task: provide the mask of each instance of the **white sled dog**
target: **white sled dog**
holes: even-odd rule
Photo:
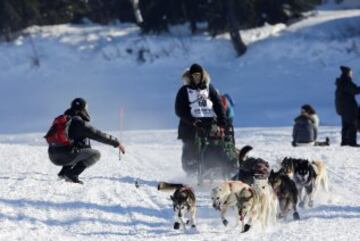
[[[250,228],[253,220],[255,220],[260,222],[263,228],[271,222],[276,222],[277,205],[278,205],[277,199],[271,187],[265,182],[260,184],[256,183],[251,186],[240,181],[227,181],[212,190],[211,196],[214,208],[220,211],[222,221],[225,226],[228,224],[225,214],[230,207],[237,209],[237,214],[240,216],[236,219],[238,224],[241,220],[242,228],[242,232],[247,232]],[[249,223],[244,223],[246,219]]]
[[[237,203],[237,199],[236,198],[235,193],[239,193],[241,191],[246,188],[250,188],[251,187],[247,184],[240,181],[226,181],[214,188],[213,188],[211,193],[212,205],[214,209],[220,211],[220,214],[222,222],[226,227],[228,225],[228,221],[225,216],[226,212],[227,212],[228,208],[235,208]]]
[[[251,226],[253,221],[258,221],[261,225],[263,230],[271,224],[276,222],[279,203],[278,204],[278,199],[272,187],[268,184],[267,179],[255,179],[255,183],[251,185],[251,189],[245,189],[241,192],[236,194],[237,202],[237,207],[239,214],[240,221],[241,221],[245,231],[249,230]],[[245,225],[245,219],[247,219],[247,223]]]
[[[192,229],[196,227],[195,221],[196,211],[196,200],[194,192],[191,187],[181,184],[177,184],[162,182],[158,183],[158,190],[176,190],[170,197],[173,203],[173,209],[175,213],[174,229],[179,229],[181,224],[186,231],[186,224],[190,224]],[[184,221],[184,216],[190,215],[190,219],[188,221]]]

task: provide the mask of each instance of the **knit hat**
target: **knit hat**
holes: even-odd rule
[[[82,119],[86,121],[90,121],[90,116],[88,112],[87,111],[87,102],[82,98],[75,98],[71,103],[71,108],[72,110],[77,112]]]
[[[302,106],[301,109],[303,110],[308,114],[312,115],[316,114],[316,112],[314,108],[310,105],[308,104],[306,104]]]
[[[342,74],[348,74],[351,70],[351,68],[346,66],[340,66],[340,71],[341,69]]]
[[[76,110],[82,110],[86,109],[87,102],[82,98],[75,98],[71,103],[71,109]]]
[[[197,73],[203,73],[203,68],[198,64],[195,63],[191,65],[190,70],[189,69],[190,74]]]

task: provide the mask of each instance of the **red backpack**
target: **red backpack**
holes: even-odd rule
[[[225,111],[225,113],[228,107],[228,103],[227,99],[223,94],[221,97],[220,95],[221,101],[222,103]]]
[[[74,142],[73,141],[69,139],[68,133],[69,127],[71,123],[72,118],[69,116],[64,114],[55,118],[53,122],[51,127],[47,133],[44,138],[45,138],[48,144],[65,145],[63,146],[70,145]]]

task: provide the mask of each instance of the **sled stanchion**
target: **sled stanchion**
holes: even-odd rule
[[[197,158],[198,175],[197,177],[198,181],[198,185],[202,185],[204,180],[205,158],[205,153],[209,144],[208,139],[208,134],[206,130],[203,131],[205,132],[200,134],[198,133],[196,134],[197,150],[198,153]]]

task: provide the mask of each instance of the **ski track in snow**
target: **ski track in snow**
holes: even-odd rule
[[[181,169],[180,157],[181,153],[181,142],[176,141],[176,131],[146,131],[126,132],[123,137],[128,151],[120,161],[115,149],[99,144],[94,146],[102,152],[101,160],[81,175],[84,185],[71,184],[57,179],[56,173],[60,170],[48,160],[46,146],[42,143],[40,134],[12,135],[0,135],[0,155],[2,162],[0,173],[0,240],[145,240],[300,240],[359,240],[360,220],[360,190],[359,186],[360,168],[358,164],[360,154],[359,149],[339,146],[339,137],[340,129],[335,127],[321,127],[320,139],[329,136],[333,145],[329,147],[302,147],[294,148],[290,146],[291,128],[245,128],[236,130],[238,148],[248,143],[255,148],[249,155],[262,157],[269,161],[272,166],[276,167],[277,161],[286,156],[302,157],[312,159],[321,159],[327,164],[331,193],[320,192],[315,199],[315,208],[299,209],[301,220],[296,222],[289,218],[285,221],[280,221],[263,232],[257,224],[247,233],[241,235],[239,228],[235,228],[235,215],[233,211],[229,212],[229,227],[224,227],[217,212],[212,209],[209,195],[212,185],[208,184],[203,187],[198,187],[194,178],[189,179]],[[184,182],[193,186],[196,192],[198,203],[197,231],[174,231],[172,206],[169,196],[172,192],[159,192],[156,188],[158,181]],[[139,188],[134,187],[135,180],[139,181]]]

